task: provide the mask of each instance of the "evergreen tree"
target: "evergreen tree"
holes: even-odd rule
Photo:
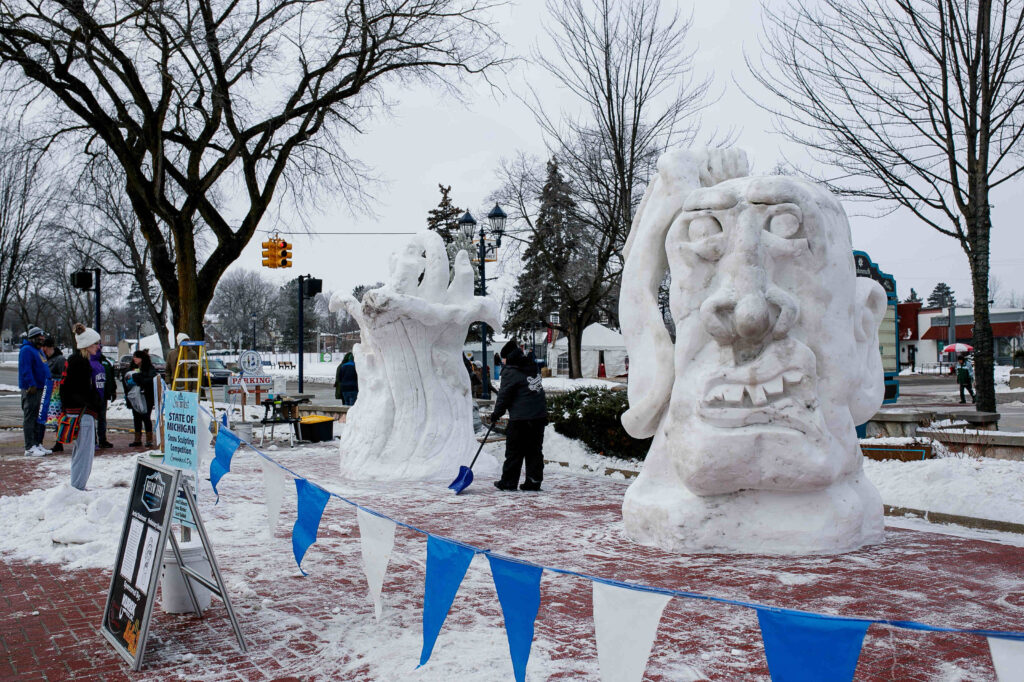
[[[911,287],[910,294],[904,302],[907,303],[915,303],[923,301],[917,294],[915,289]]]
[[[437,207],[428,211],[427,227],[441,235],[446,247],[459,237],[459,228],[458,221],[464,211],[460,208],[454,206],[450,198],[451,185],[447,186],[440,184],[438,185],[441,195],[441,199]]]
[[[951,301],[955,300],[954,292],[945,282],[939,282],[928,297],[927,302],[929,307],[934,308],[948,307]]]
[[[282,349],[289,352],[295,352],[298,348],[298,278],[296,277],[279,288],[273,308],[273,314],[275,318],[274,328],[279,336]],[[315,297],[304,299],[303,306],[304,350],[308,352],[316,349],[316,334],[320,323],[317,303]]]
[[[364,294],[369,290],[380,288],[384,286],[383,282],[379,281],[371,285],[362,284],[355,286],[352,292],[352,296],[359,301],[362,302]]]
[[[524,264],[505,323],[506,333],[524,334],[538,320],[549,320],[550,313],[558,312],[560,322],[549,325],[569,336],[570,350],[576,348],[576,353],[570,352],[570,374],[578,377],[579,342],[584,327],[596,318],[597,307],[589,304],[593,278],[601,275],[594,270],[594,246],[591,240],[584,238],[570,187],[561,174],[556,159],[547,162],[545,180],[539,196],[540,208],[534,226],[532,238],[523,255]]]

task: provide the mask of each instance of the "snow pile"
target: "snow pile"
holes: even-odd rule
[[[589,387],[608,388],[625,388],[624,384],[618,382],[599,379],[572,379],[564,377],[546,377],[542,379],[544,391],[549,392],[566,392],[581,388]]]
[[[884,503],[895,506],[1024,524],[1024,462],[982,458],[975,459],[960,456],[909,462],[864,460],[864,468],[868,477],[880,491]]]
[[[0,516],[4,521],[4,532],[0,534],[0,552],[14,559],[59,564],[72,568],[109,568],[113,563],[127,502],[128,488],[134,467],[135,456],[103,456],[95,459],[87,491],[80,491],[71,487],[67,475],[65,462],[63,471],[48,475],[49,488],[34,490],[18,497],[0,497]]]
[[[14,385],[0,384],[0,391],[20,392],[20,389]]]
[[[545,461],[563,463],[568,470],[576,473],[605,475],[607,469],[614,469],[638,472],[642,466],[642,462],[637,460],[629,460],[596,454],[580,441],[566,437],[555,431],[554,426],[549,424],[545,430],[543,447]],[[624,478],[624,474],[613,472],[607,475],[613,478]]]

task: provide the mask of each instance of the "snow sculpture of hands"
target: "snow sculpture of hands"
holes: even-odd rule
[[[620,318],[630,359],[629,410],[621,417],[625,429],[636,438],[654,437],[643,469],[624,497],[623,514],[626,531],[634,540],[671,550],[790,554],[843,552],[883,538],[881,496],[863,474],[855,426],[869,419],[882,402],[884,390],[877,331],[886,307],[886,294],[874,280],[855,277],[849,225],[840,203],[823,188],[793,177],[746,177],[746,156],[741,150],[673,151],[662,156],[633,223],[626,249],[620,300]],[[664,327],[656,294],[667,267],[671,275],[670,309],[677,328],[675,345]]]
[[[497,301],[474,295],[474,273],[466,252],[460,251],[455,258],[454,275],[450,279],[449,262],[442,239],[435,233],[423,230],[391,257],[390,280],[385,286],[366,292],[361,303],[350,296],[336,294],[329,303],[332,312],[345,308],[361,327],[361,341],[353,351],[359,378],[358,402],[349,410],[340,441],[342,475],[358,480],[451,480],[472,457],[477,444],[473,432],[470,380],[461,356],[469,323],[481,320],[495,327],[500,326]],[[497,472],[498,463],[484,453],[474,468],[479,475]]]

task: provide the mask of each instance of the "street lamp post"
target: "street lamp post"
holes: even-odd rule
[[[252,328],[252,350],[256,351],[256,327],[257,315],[254,313],[251,314]]]
[[[136,327],[137,325],[136,346],[136,351],[140,350],[141,332],[141,321],[137,319]]]
[[[490,227],[490,233],[494,235],[494,251],[500,248],[507,215],[497,203],[486,216]],[[487,231],[484,225],[480,223],[478,237],[478,263],[480,278],[480,296],[486,296],[486,265],[487,247],[486,243]],[[488,365],[487,336],[487,323],[480,322],[482,350],[482,384],[481,397],[485,400],[490,400],[490,379]],[[473,238],[474,230],[478,223],[468,210],[457,222],[464,237],[469,241]]]

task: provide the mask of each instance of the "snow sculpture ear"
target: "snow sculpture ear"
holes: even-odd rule
[[[653,435],[668,403],[675,377],[672,340],[665,326],[657,299],[658,289],[667,268],[666,239],[669,228],[692,190],[748,174],[746,153],[738,149],[716,150],[673,151],[662,155],[658,162],[658,173],[649,186],[634,218],[624,250],[624,263],[619,305],[620,322],[630,359],[628,392],[630,408],[622,415],[623,426],[634,438],[645,438]]]
[[[851,396],[850,409],[854,424],[862,424],[872,417],[884,397],[884,380],[878,334],[879,326],[885,314],[887,303],[887,296],[882,287],[875,281],[864,277],[857,277],[855,283],[854,310],[854,332],[856,344],[856,357],[862,359],[858,374],[860,379]]]

